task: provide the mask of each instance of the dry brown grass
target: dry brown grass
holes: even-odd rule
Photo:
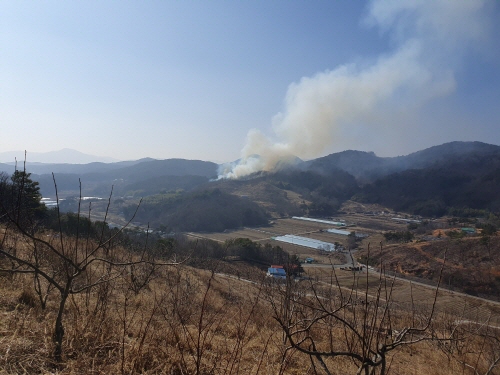
[[[276,286],[229,277],[182,265],[156,268],[151,280],[142,288],[135,287],[128,272],[124,272],[106,283],[100,284],[85,293],[72,295],[66,306],[64,317],[65,334],[63,345],[63,363],[53,361],[53,324],[58,305],[57,294],[52,290],[44,310],[33,292],[33,280],[30,274],[0,274],[0,374],[293,374],[311,374],[323,372],[308,356],[288,348],[271,304],[281,298]],[[479,327],[469,322],[455,323],[462,318],[459,311],[446,311],[442,307],[435,319],[436,334],[443,336],[454,328],[458,339],[453,346],[443,347],[442,343],[432,341],[419,343],[411,347],[402,347],[389,356],[391,374],[438,374],[473,373],[469,366],[474,366],[485,373],[495,353],[496,331],[485,326]],[[332,269],[317,269],[312,281],[321,298],[334,298],[338,290],[337,281],[347,291],[354,285],[361,297],[366,289],[366,278],[353,279],[352,273],[341,273],[332,278]],[[408,296],[398,284],[394,289],[395,304],[393,308],[394,322],[403,327],[408,321]],[[318,339],[318,344],[328,346],[332,336],[342,345],[343,326],[332,326],[327,329],[315,328],[314,333]],[[350,360],[339,358],[327,358],[325,362],[334,374],[356,373],[356,367]],[[428,308],[428,295],[415,287],[414,298],[425,314]],[[380,278],[369,274],[368,291],[371,299],[375,298]],[[299,285],[305,295],[310,294],[312,284],[304,282]],[[105,269],[92,269],[94,279]],[[124,249],[116,249],[115,255],[125,257]],[[136,272],[139,277],[142,271],[138,267]]]
[[[55,307],[50,304],[45,311],[19,302],[25,287],[25,278],[19,275],[8,280],[5,276],[1,280],[0,365],[3,374],[36,373],[82,374],[112,374],[116,373],[139,374],[238,374],[300,374],[313,373],[309,358],[293,351],[283,355],[283,341],[279,328],[273,319],[264,290],[253,284],[212,275],[208,272],[182,267],[178,269],[165,271],[150,286],[149,290],[134,294],[123,281],[117,281],[107,290],[97,290],[88,301],[82,296],[74,296],[66,315],[65,363],[57,367],[52,361],[51,320]],[[453,374],[461,371],[461,366],[454,358],[448,358],[433,342],[419,344],[411,348],[403,348],[391,358],[391,374]],[[348,360],[336,361],[331,367],[335,373],[354,373],[355,369]],[[474,354],[469,354],[470,362],[474,363]],[[476,350],[482,343],[478,340]],[[340,327],[337,334],[343,335]]]
[[[74,295],[66,313],[65,325],[64,362],[60,367],[52,362],[51,323],[55,308],[50,303],[45,311],[28,306],[19,300],[24,291],[25,276],[17,275],[9,279],[1,278],[2,301],[0,333],[0,367],[4,373],[15,374],[20,373],[51,372],[74,374],[107,373],[265,373],[264,368],[271,366],[273,374],[277,361],[272,344],[265,348],[264,343],[273,339],[273,322],[262,309],[262,293],[251,284],[214,276],[206,272],[183,267],[179,269],[162,271],[147,289],[137,294],[129,289],[125,280],[115,281],[109,288],[97,290],[89,297]]]

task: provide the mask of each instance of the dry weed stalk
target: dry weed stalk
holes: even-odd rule
[[[54,324],[53,340],[54,348],[53,356],[56,362],[62,362],[63,346],[65,331],[63,320],[67,302],[69,297],[76,294],[87,293],[98,287],[109,283],[120,276],[129,268],[146,264],[154,267],[161,263],[149,258],[146,249],[135,259],[113,247],[109,246],[117,235],[121,233],[122,229],[107,237],[105,235],[106,222],[112,195],[112,189],[110,194],[100,235],[96,240],[92,238],[89,230],[87,235],[81,238],[79,222],[82,216],[80,206],[82,199],[80,182],[80,197],[77,216],[77,231],[74,237],[65,236],[62,229],[57,185],[53,174],[57,205],[57,216],[59,223],[59,233],[54,234],[46,231],[39,230],[37,223],[26,213],[21,209],[23,200],[24,184],[30,182],[23,179],[19,189],[17,204],[13,204],[12,208],[2,207],[8,224],[0,244],[0,255],[9,260],[8,267],[2,267],[0,271],[16,274],[33,274],[34,289],[37,293],[43,308],[51,291],[55,289],[58,293],[58,308]],[[143,287],[153,273],[149,273],[139,286]],[[91,204],[89,205],[88,222],[90,223]],[[173,265],[178,263],[168,262],[161,265]],[[17,246],[18,241],[22,242],[24,246]]]
[[[440,346],[441,350],[447,355],[449,360],[453,360],[457,362],[464,373],[469,372],[476,375],[488,375],[497,373],[500,366],[500,327],[495,326],[490,324],[489,317],[486,321],[480,322],[462,319],[454,319],[450,324],[454,340]]]

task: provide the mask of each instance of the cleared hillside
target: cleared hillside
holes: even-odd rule
[[[481,237],[464,237],[460,239],[448,239],[443,230],[442,237],[433,241],[402,244],[395,244],[386,246],[381,254],[377,249],[371,251],[369,263],[377,268],[382,260],[387,271],[395,272],[400,275],[437,282],[439,278],[441,268],[444,263],[442,286],[475,295],[500,301],[500,240],[499,236]],[[366,261],[367,253],[365,249],[359,253],[358,257]]]

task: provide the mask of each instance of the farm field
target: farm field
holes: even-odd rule
[[[326,286],[338,283],[346,292],[354,289],[361,293],[366,290],[367,280],[369,293],[373,298],[376,294],[380,276],[375,272],[355,272],[340,269],[336,267],[350,262],[349,253],[328,253],[297,245],[275,241],[273,237],[291,234],[332,243],[337,242],[347,247],[347,236],[330,233],[323,230],[335,227],[333,225],[287,218],[274,220],[268,226],[255,228],[244,228],[237,230],[220,233],[187,233],[188,237],[209,239],[221,242],[236,238],[248,238],[253,241],[278,245],[288,252],[297,255],[301,260],[311,256],[316,261],[311,265],[304,265],[305,275],[315,281]],[[494,327],[500,327],[500,303],[490,301],[442,289],[439,293],[438,302],[436,308],[437,313],[448,314],[465,321],[475,321],[484,323]],[[383,232],[388,230],[399,231],[406,229],[406,224],[394,221],[390,215],[378,216],[369,216],[362,214],[337,215],[333,220],[342,220],[351,225],[346,230],[369,235],[358,244],[360,248],[365,248],[370,243],[375,252],[379,243],[384,240]],[[411,309],[412,302],[420,308],[429,308],[435,292],[435,288],[404,280],[395,279],[392,289],[391,302],[403,309]],[[388,282],[388,288],[393,281],[389,278]],[[330,265],[336,265],[335,270]],[[357,251],[353,251],[354,257]]]
[[[343,246],[347,246],[347,237],[343,235],[326,232],[326,229],[337,228],[329,224],[285,218],[273,220],[269,225],[255,228],[243,228],[231,231],[206,233],[194,232],[186,233],[190,238],[197,239],[208,239],[220,242],[237,238],[247,238],[253,241],[263,243],[271,243],[273,246],[278,245],[290,253],[298,255],[301,258],[312,257],[320,263],[329,264],[331,259],[328,254],[320,253],[314,249],[310,249],[305,247],[273,240],[273,237],[281,236],[289,234],[295,235],[331,243],[337,242]],[[361,243],[361,246],[366,246],[369,242],[378,243],[383,239],[381,232],[388,230],[403,230],[406,225],[391,220],[391,217],[366,216],[362,214],[351,214],[334,217],[337,220],[342,220],[351,226],[342,229],[348,231],[352,231],[368,235]]]
[[[292,254],[296,254],[301,258],[312,257],[321,263],[330,264],[328,254],[320,254],[317,250],[273,240],[273,237],[289,234],[311,238],[331,243],[338,242],[342,244],[346,242],[346,236],[339,235],[323,232],[321,230],[331,227],[326,224],[290,219],[277,219],[267,226],[255,228],[244,228],[232,231],[208,233],[187,233],[188,237],[209,239],[220,242],[237,238],[247,238],[253,241],[263,243],[269,243],[274,246],[279,245],[285,250]]]

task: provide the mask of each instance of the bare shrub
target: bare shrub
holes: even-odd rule
[[[327,298],[318,283],[310,282],[305,290],[290,279],[284,284],[276,284],[271,300],[275,318],[282,329],[284,350],[283,363],[288,361],[291,353],[298,352],[308,356],[312,366],[321,368],[324,373],[331,374],[336,358],[345,358],[350,360],[360,374],[387,374],[390,367],[389,354],[399,348],[414,345],[422,341],[449,340],[449,337],[437,337],[432,325],[435,314],[435,308],[439,287],[437,289],[430,308],[425,314],[419,314],[413,305],[409,313],[396,309],[393,303],[392,294],[394,278],[388,279],[381,273],[377,287],[372,293],[366,278],[366,289],[360,293],[354,285],[350,290],[343,290],[338,283],[332,283]],[[333,276],[336,280],[335,269],[332,267]],[[354,283],[361,281],[355,277]]]
[[[111,191],[104,220],[101,226],[101,231],[97,238],[92,237],[89,230],[85,236],[81,236],[79,222],[81,218],[80,206],[81,196],[78,210],[75,236],[64,236],[61,225],[61,216],[57,208],[60,231],[55,233],[42,230],[23,202],[31,197],[25,197],[25,184],[34,185],[25,172],[17,174],[24,175],[18,188],[19,192],[13,195],[17,198],[15,204],[2,207],[7,224],[0,246],[0,254],[8,260],[7,267],[2,267],[0,271],[16,274],[29,274],[33,276],[34,288],[38,295],[43,309],[51,290],[56,291],[58,307],[54,322],[53,339],[55,361],[62,362],[63,340],[65,334],[64,317],[68,300],[73,295],[86,293],[121,276],[127,267],[141,266],[145,264],[154,265],[156,260],[148,258],[146,251],[136,256],[114,247],[110,249],[109,245],[120,232],[116,232],[110,236],[105,236],[106,220],[112,195]],[[135,290],[142,289],[150,278],[147,272],[145,277],[137,283],[133,283]],[[57,201],[57,186],[54,178]],[[89,205],[89,219],[91,207]],[[163,263],[169,265],[174,263]]]

